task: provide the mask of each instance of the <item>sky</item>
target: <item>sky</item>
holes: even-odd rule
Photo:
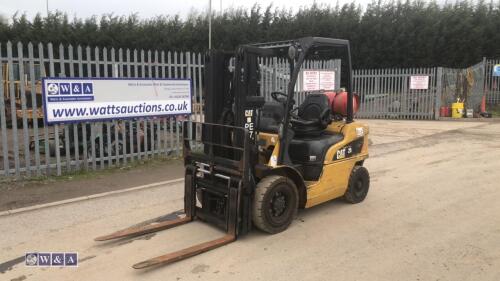
[[[0,0],[0,14],[9,19],[15,13],[26,13],[30,18],[34,16],[38,13],[45,15],[47,11],[46,4],[48,1],[49,11],[53,11],[58,10],[66,13],[71,17],[76,16],[80,18],[85,18],[94,15],[99,15],[111,13],[115,15],[129,15],[137,12],[140,18],[148,18],[160,15],[173,15],[178,14],[183,18],[192,11],[202,12],[207,11],[209,0],[114,0]],[[212,8],[214,12],[220,11],[221,4],[223,9],[227,9],[233,7],[251,7],[255,2],[265,8],[271,3],[275,7],[297,10],[302,6],[309,6],[315,1],[293,0],[256,0],[252,1],[238,0],[212,0]],[[336,0],[328,1],[316,0],[318,4],[324,3],[332,5],[337,4]],[[370,0],[357,0],[356,2],[363,6],[372,1]],[[352,2],[347,0],[338,0],[340,5]]]

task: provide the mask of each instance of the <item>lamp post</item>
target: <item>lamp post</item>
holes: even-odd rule
[[[212,2],[213,1],[209,0],[208,16],[209,26],[209,32],[208,37],[209,35],[209,45],[208,47],[210,51],[211,48],[211,37],[212,33],[211,28],[212,30],[211,18]]]

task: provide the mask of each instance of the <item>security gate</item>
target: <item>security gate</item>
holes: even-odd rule
[[[437,75],[437,68],[409,68],[405,69],[381,69],[355,70],[353,77],[353,85],[354,91],[359,95],[360,101],[360,107],[356,117],[360,118],[380,118],[403,119],[434,119],[437,105],[436,100],[436,95],[438,94]]]

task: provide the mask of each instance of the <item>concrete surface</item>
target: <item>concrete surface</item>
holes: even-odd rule
[[[89,196],[106,192],[117,191],[142,185],[155,183],[168,180],[176,179],[183,176],[184,169],[182,159],[170,159],[168,160],[151,160],[143,164],[138,164],[136,162],[131,166],[102,170],[95,172],[71,174],[55,178],[50,177],[46,179],[22,181],[10,181],[0,182],[0,212],[44,204],[53,203],[57,201],[70,200],[76,197]]]
[[[81,173],[53,178],[30,181],[10,181],[0,182],[0,212],[30,207],[36,205],[55,204],[59,201],[70,200],[76,197],[89,196],[102,193],[121,190],[141,185],[175,179],[182,177],[184,169],[182,159],[171,159],[167,160],[155,160],[137,165],[137,162],[129,166],[112,169],[101,170],[97,172]],[[386,143],[392,143],[398,141],[403,142],[409,139],[432,135],[443,131],[480,125],[477,121],[471,124],[456,121],[448,122],[423,121],[419,122],[398,121],[372,120],[367,120],[373,130],[370,136],[370,144],[375,146]],[[471,123],[471,119],[464,119]],[[482,119],[486,121],[495,119]]]
[[[372,176],[371,189],[366,200],[359,205],[350,205],[338,200],[310,209],[300,211],[298,217],[287,231],[271,236],[255,231],[232,244],[175,264],[150,270],[133,270],[130,266],[139,261],[221,236],[220,231],[200,222],[194,223],[134,239],[103,243],[93,242],[94,237],[181,209],[183,188],[181,184],[159,187],[14,215],[0,218],[0,275],[1,280],[348,280],[500,280],[500,123],[417,122],[380,120],[370,122],[372,143],[371,158],[365,162]],[[79,251],[79,268],[32,268],[24,266],[21,256],[31,251]],[[4,263],[14,259],[12,267]]]

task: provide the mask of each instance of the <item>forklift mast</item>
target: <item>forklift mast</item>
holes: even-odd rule
[[[255,110],[264,104],[264,98],[260,93],[260,72],[257,53],[247,52],[246,48],[240,47],[236,53],[232,53],[215,50],[210,50],[205,58],[205,121],[209,123],[242,127],[248,130],[252,139],[254,139]]]
[[[232,73],[229,71],[231,61],[234,55],[232,53],[216,50],[210,50],[205,56],[204,76],[205,122],[216,124],[225,124],[230,125],[232,122],[232,109],[234,98],[231,92],[231,81],[233,77]]]

